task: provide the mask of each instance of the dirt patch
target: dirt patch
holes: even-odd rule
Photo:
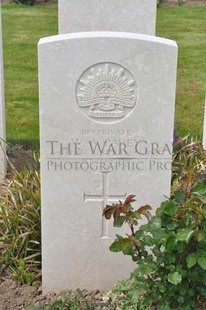
[[[50,309],[49,305],[60,299],[61,294],[52,294],[45,296],[42,295],[41,284],[40,282],[36,282],[33,286],[24,285],[20,285],[16,282],[9,279],[0,279],[0,310],[31,310],[35,306],[37,307],[43,304],[47,305],[46,309]],[[104,309],[105,305],[109,310],[116,310],[118,306],[114,303],[111,303],[106,295],[106,292],[100,292],[99,290],[93,291],[82,290],[82,297],[78,299],[79,309],[86,309],[85,304],[88,299],[92,299],[94,306],[93,310],[99,310]],[[71,300],[75,300],[77,293],[65,292],[70,296]],[[196,310],[206,310],[206,304],[201,305],[203,306],[197,308]],[[118,296],[117,298],[122,300],[122,296]],[[82,308],[83,304],[85,306]],[[63,309],[68,309],[64,307]],[[40,309],[45,309],[44,307]]]
[[[36,302],[39,302],[41,299],[39,288],[25,285],[24,286],[20,286],[15,282],[11,280],[7,279],[3,280],[1,280],[0,285],[0,310],[14,310],[25,309],[29,306]]]
[[[60,298],[61,294],[52,294],[45,296],[42,295],[41,284],[40,282],[36,282],[33,286],[23,285],[22,286],[15,282],[9,279],[0,279],[0,310],[24,310],[28,309],[33,306],[38,306],[43,303],[47,305],[56,301]],[[84,303],[87,299],[92,299],[95,304],[96,305],[94,309],[101,309],[109,304],[105,297],[106,293],[98,290],[92,291],[82,290],[82,296],[79,300],[80,305]],[[66,293],[71,295],[71,299],[74,299],[76,295],[75,293],[68,292]],[[112,305],[109,309],[115,309]]]

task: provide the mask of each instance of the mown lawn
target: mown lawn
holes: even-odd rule
[[[8,141],[15,140],[20,143],[23,140],[27,140],[34,141],[39,139],[38,113],[38,82],[37,59],[37,42],[42,37],[53,35],[57,34],[58,28],[57,8],[51,7],[30,7],[10,5],[2,7],[3,21],[4,56],[5,66],[5,81],[7,137]],[[176,40],[179,46],[178,82],[177,87],[176,116],[176,125],[179,135],[191,134],[195,137],[201,138],[202,134],[203,120],[203,113],[206,79],[206,7],[198,7],[189,8],[178,7],[174,8],[164,8],[158,9],[157,24],[157,35]]]
[[[178,73],[177,88],[176,111],[176,126],[180,135],[185,135],[190,134],[201,139],[203,124],[205,95],[206,87],[206,7],[193,7],[191,8],[177,7],[175,8],[162,8],[158,10],[157,27],[157,35],[169,38],[177,41],[179,48]]]
[[[6,108],[7,141],[16,140],[16,143],[21,143],[21,140],[30,140],[35,141],[39,139],[39,127],[38,104],[38,77],[37,44],[40,38],[58,33],[57,16],[57,8],[49,7],[36,7],[8,5],[2,7],[3,31],[4,56],[5,68],[5,86]]]

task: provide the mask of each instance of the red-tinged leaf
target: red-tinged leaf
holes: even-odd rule
[[[149,211],[150,210],[152,210],[151,206],[147,205],[140,207],[139,209],[135,211],[134,216],[136,220],[137,218],[137,220],[142,218],[142,214],[143,215],[147,218],[148,222],[151,218],[151,215]]]
[[[115,206],[107,205],[106,206],[103,211],[103,216],[104,214],[104,213],[108,211],[113,209],[114,207]]]
[[[147,211],[152,210],[152,207],[150,205],[147,205],[140,207],[136,212],[140,213],[138,214],[143,214],[143,212]]]
[[[116,220],[120,217],[120,213],[121,213],[118,207],[117,207],[113,214],[114,220]]]
[[[128,215],[131,210],[133,210],[133,207],[132,209],[131,204],[127,205],[123,205],[121,209],[121,211],[124,215]]]
[[[124,203],[126,205],[127,205],[137,200],[134,199],[135,195],[129,195],[126,199]]]
[[[112,206],[108,205],[104,208],[102,216],[105,216],[106,219],[109,220],[114,212],[115,210],[115,206]]]

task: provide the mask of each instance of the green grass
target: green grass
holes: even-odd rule
[[[158,10],[157,27],[157,35],[163,37],[175,40],[179,47],[178,71],[177,88],[176,111],[176,126],[180,135],[185,135],[190,134],[201,139],[202,135],[206,84],[206,14],[206,7],[176,7],[174,8],[162,8]]]
[[[3,6],[2,10],[3,28],[4,57],[5,67],[5,86],[6,108],[7,141],[15,140],[17,141],[26,140],[35,141],[39,139],[39,135],[38,96],[38,71],[37,48],[37,44],[40,38],[58,33],[57,18],[57,8],[35,7],[13,5],[11,6]]]
[[[57,8],[51,7],[30,7],[10,5],[12,6],[2,6],[3,22],[4,55],[5,67],[5,86],[7,122],[7,140],[28,140],[33,141],[39,139],[38,111],[38,81],[37,58],[37,42],[42,37],[53,35],[57,34]],[[176,40],[179,46],[178,80],[177,87],[176,116],[176,124],[179,135],[191,134],[195,137],[201,138],[202,134],[203,120],[203,113],[206,79],[206,7],[196,7],[190,8],[176,7],[174,8],[164,8],[158,9],[157,20],[157,35],[163,37]]]

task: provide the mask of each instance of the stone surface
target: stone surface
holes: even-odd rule
[[[204,118],[203,133],[203,147],[206,151],[206,97],[205,100],[205,111]]]
[[[0,183],[2,182],[2,178],[5,176],[6,170],[6,164],[5,151],[6,147],[5,142],[5,111],[4,92],[4,83],[3,64],[3,57],[2,38],[2,31],[1,12],[1,1],[0,4]]]
[[[59,33],[61,34],[73,32],[96,31],[121,31],[139,33],[144,34],[155,35],[156,19],[156,0],[127,0],[125,3],[125,0],[74,0],[59,0]]]
[[[171,176],[171,160],[174,114],[177,56],[176,42],[151,36],[114,32],[93,32],[62,35],[43,39],[39,42],[39,67],[41,143],[42,213],[43,270],[43,287],[44,293],[54,290],[84,288],[105,290],[111,288],[117,280],[128,277],[135,266],[127,256],[111,253],[108,249],[116,234],[124,234],[125,229],[113,228],[112,223],[102,219],[102,207],[124,198],[129,194],[137,194],[136,207],[150,203],[155,209],[165,199],[163,195],[169,196]]]

